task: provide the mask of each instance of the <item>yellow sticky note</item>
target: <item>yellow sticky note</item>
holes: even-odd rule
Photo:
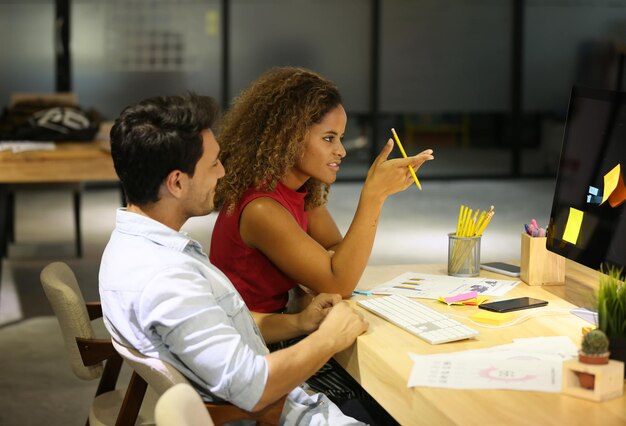
[[[569,215],[568,218],[563,237],[563,240],[575,245],[577,241],[582,223],[584,213],[577,209],[570,207]]]
[[[471,315],[469,318],[476,322],[498,325],[508,322],[512,319],[513,315],[509,313],[499,313],[487,311],[480,311],[481,310]]]
[[[622,204],[626,199],[626,187],[624,183],[620,164],[618,164],[613,170],[617,169],[617,176],[616,180],[615,187],[612,192],[608,199],[610,205],[614,208]],[[614,173],[612,170],[610,173]]]
[[[476,296],[478,297],[462,302],[466,305],[475,306],[477,306],[489,300],[490,299],[486,296]]]
[[[601,204],[608,200],[611,195],[618,185],[621,174],[620,171],[621,168],[619,163],[612,170],[605,174],[604,179],[603,198]]]
[[[459,301],[455,302],[450,302],[446,301],[446,298],[442,296],[440,296],[437,300],[448,305],[463,305],[463,302]]]
[[[460,305],[473,306],[477,306],[489,300],[489,297],[480,295],[479,296],[464,300],[460,301],[450,301],[441,295],[438,299],[439,301],[448,305]]]

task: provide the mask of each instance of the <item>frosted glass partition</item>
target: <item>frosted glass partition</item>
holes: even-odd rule
[[[55,12],[53,0],[29,1],[12,1],[0,0],[0,40],[2,40],[0,51],[0,105],[4,107],[8,104],[11,94],[17,92],[55,92],[55,66],[53,33]]]
[[[524,94],[524,109],[530,111],[550,111],[561,112],[564,116],[568,103],[571,89],[574,84],[598,88],[614,89],[617,76],[617,56],[614,50],[613,42],[626,43],[626,0],[568,0],[530,0],[526,2],[525,19]]]
[[[369,0],[328,0],[306,1],[276,0],[231,0],[231,78],[230,95],[234,97],[265,70],[275,66],[293,65],[307,67],[323,74],[337,83],[341,91],[348,112],[365,112],[369,110],[371,31],[371,5]]]
[[[510,93],[512,22],[512,2],[499,0],[419,0],[386,0],[381,2],[382,11],[381,28],[381,86],[380,101],[381,111],[393,113],[476,112],[490,112],[510,109]]]
[[[75,0],[72,6],[72,58],[74,89],[78,94],[82,104],[99,110],[109,119],[115,118],[124,106],[150,96],[180,94],[190,91],[214,97],[219,100],[221,71],[221,9],[219,0],[199,0],[155,1],[144,0],[124,1]]]

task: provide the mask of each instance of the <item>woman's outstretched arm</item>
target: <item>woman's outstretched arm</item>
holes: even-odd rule
[[[356,212],[350,227],[343,238],[325,206],[321,206],[309,212],[309,232],[304,232],[285,208],[276,201],[267,197],[258,198],[249,203],[242,212],[240,223],[240,234],[246,244],[261,251],[284,273],[301,284],[319,293],[338,293],[347,298],[356,286],[368,261],[373,245],[379,218],[385,199],[390,195],[407,188],[414,183],[407,165],[411,164],[416,171],[425,161],[433,159],[432,150],[427,150],[415,156],[404,159],[387,159],[393,147],[393,143],[390,139],[369,170],[360,197]]]

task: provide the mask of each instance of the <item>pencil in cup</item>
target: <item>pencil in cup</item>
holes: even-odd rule
[[[489,211],[480,213],[480,208],[475,211],[461,204],[457,224],[456,233],[449,233],[448,264],[448,272],[450,275],[467,276],[476,276],[479,274],[480,252],[480,242],[482,234],[491,220],[495,213],[493,205],[490,207]]]
[[[407,155],[404,149],[394,128],[391,129],[391,130],[397,145],[400,151],[404,158],[407,158]],[[422,190],[421,185],[412,166],[408,165],[409,169],[415,183],[419,190]]]
[[[476,276],[479,274],[480,252],[480,244],[481,236],[467,237],[458,237],[453,233],[449,233],[448,261],[448,274],[455,276]]]

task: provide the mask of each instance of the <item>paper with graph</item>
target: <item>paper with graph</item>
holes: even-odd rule
[[[569,338],[562,336],[516,339],[512,343],[486,349],[430,355],[409,354],[414,363],[407,387],[419,386],[464,389],[504,389],[555,392],[561,391],[562,371],[562,362],[577,356],[577,347]]]
[[[437,299],[440,297],[448,297],[473,291],[480,295],[489,296],[502,296],[517,285],[520,281],[506,280],[499,280],[491,278],[473,278],[453,277],[446,275],[440,275],[424,274],[416,272],[407,272],[369,290],[375,294],[398,294],[409,297],[431,299]]]

